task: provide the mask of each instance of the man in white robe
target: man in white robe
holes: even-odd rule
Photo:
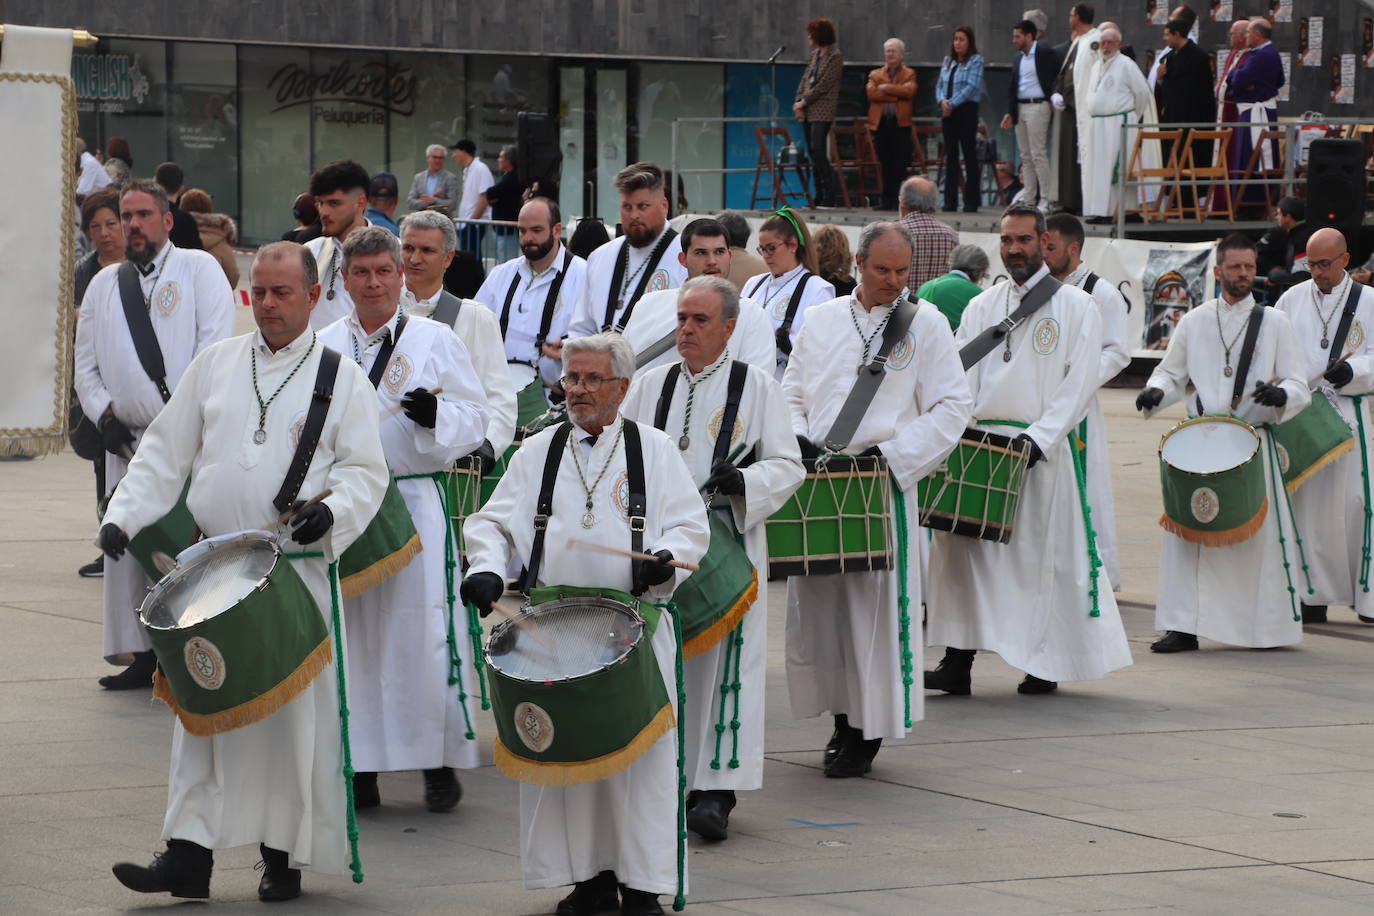
[[[1197,650],[1199,636],[1233,645],[1263,648],[1300,643],[1300,616],[1293,591],[1300,586],[1298,557],[1292,555],[1296,540],[1281,481],[1275,479],[1267,425],[1291,419],[1310,403],[1305,361],[1287,314],[1277,309],[1261,308],[1262,322],[1237,404],[1233,402],[1244,337],[1256,305],[1251,294],[1256,268],[1255,243],[1236,233],[1218,243],[1214,271],[1223,295],[1188,311],[1179,323],[1166,352],[1135,403],[1146,415],[1187,397],[1188,415],[1229,414],[1254,425],[1259,436],[1268,505],[1260,528],[1246,540],[1225,547],[1197,544],[1164,532],[1155,625],[1166,634],[1150,646],[1153,651],[1167,653]],[[1197,393],[1191,398],[1186,390],[1190,381]]]
[[[1313,233],[1306,247],[1311,278],[1288,289],[1277,302],[1277,308],[1287,315],[1294,329],[1303,361],[1303,376],[1313,382],[1312,398],[1324,397],[1334,406],[1356,439],[1354,448],[1317,471],[1292,494],[1293,511],[1298,530],[1302,534],[1312,593],[1301,587],[1303,622],[1325,622],[1328,604],[1351,606],[1363,622],[1374,622],[1374,606],[1367,575],[1362,573],[1366,526],[1365,510],[1372,498],[1363,475],[1373,426],[1367,398],[1374,388],[1374,292],[1348,276],[1349,255],[1344,234],[1328,226]],[[1338,336],[1348,304],[1354,308],[1344,339]]]
[[[311,326],[318,330],[349,314],[353,306],[343,282],[342,261],[342,243],[353,230],[371,224],[366,215],[371,179],[366,169],[359,163],[349,158],[330,162],[311,174],[309,188],[319,214],[322,235],[306,243],[318,266],[322,294],[311,315]]]
[[[216,260],[204,251],[177,249],[168,238],[172,220],[165,191],[153,181],[129,183],[120,196],[120,217],[125,231],[127,262],[106,267],[90,281],[79,313],[75,349],[74,385],[85,415],[95,420],[105,444],[106,496],[119,484],[146,428],[164,407],[164,397],[139,360],[118,287],[121,270],[135,272],[165,369],[165,390],[173,392],[196,353],[233,332],[234,294]],[[155,662],[148,638],[137,618],[137,610],[152,583],[141,566],[132,556],[104,562],[104,657],[109,663],[130,665],[124,671],[99,679],[105,689],[131,689],[150,686]]]
[[[679,357],[676,346],[679,290],[663,290],[646,294],[640,301],[623,333],[636,353],[637,371],[641,374],[652,368],[675,364]],[[724,276],[728,271],[732,256],[725,227],[714,219],[702,218],[687,224],[680,235],[681,249],[677,254],[680,263],[686,268],[688,279],[704,276]],[[741,298],[739,313],[728,342],[733,358],[773,372],[775,343],[773,326],[761,308],[751,300]]]
[[[909,673],[901,655],[908,646],[920,646],[920,552],[912,542],[904,559],[908,608],[901,608],[899,570],[792,577],[788,582],[786,664],[792,711],[800,719],[832,714],[836,725],[823,759],[827,777],[860,777],[869,770],[884,738],[904,738],[913,722],[922,718],[922,697],[903,683]],[[919,537],[914,491],[918,480],[930,473],[949,453],[968,423],[972,401],[948,322],[935,307],[919,303],[910,326],[888,356],[882,381],[844,453],[885,456],[893,479],[893,513],[905,513],[911,541]],[[860,282],[854,293],[812,307],[794,348],[782,383],[804,457],[814,458],[837,421],[860,368],[870,364],[879,351],[883,330],[906,294],[912,251],[910,237],[898,223],[880,222],[864,228],[856,257]]]
[[[747,365],[735,421],[728,433],[721,433],[734,363],[727,341],[738,337],[736,320],[744,307],[734,286],[719,274],[689,279],[679,291],[677,347],[680,362],[640,371],[621,409],[624,416],[642,424],[656,425],[666,378],[673,374],[673,392],[660,428],[677,441],[699,492],[719,497],[713,508],[739,534],[757,575],[757,596],[742,621],[711,648],[683,661],[687,688],[686,729],[688,806],[687,827],[708,840],[725,840],[729,816],[736,804],[736,791],[761,789],[763,773],[765,688],[767,661],[767,607],[768,557],[765,521],[789,499],[805,476],[782,389],[771,376],[772,336],[769,332],[766,365]],[[721,434],[729,441],[721,461],[714,460]],[[739,684],[722,692],[721,684]],[[728,247],[723,234],[715,240]],[[718,734],[717,724],[730,726]]]
[[[1070,214],[1061,213],[1048,216],[1043,257],[1053,277],[1063,283],[1083,290],[1091,296],[1098,308],[1102,327],[1102,344],[1096,376],[1096,388],[1090,400],[1087,413],[1078,426],[1075,448],[1085,449],[1088,497],[1099,557],[1114,591],[1120,591],[1121,575],[1105,420],[1096,391],[1116,377],[1130,363],[1130,351],[1127,342],[1127,302],[1116,287],[1090,270],[1081,257],[1085,236],[1082,223]]]
[[[1087,531],[1072,436],[1098,386],[1102,345],[1101,319],[1090,295],[1064,284],[967,372],[974,399],[974,425],[1029,445],[1030,458],[1021,483],[1020,502],[1012,539],[1006,544],[937,530],[933,537],[929,573],[931,588],[927,604],[929,644],[947,646],[943,662],[925,676],[925,687],[959,695],[971,693],[971,668],[976,650],[991,650],[1027,674],[1017,688],[1021,694],[1044,694],[1056,690],[1059,681],[1092,680],[1132,662],[1115,598],[1105,578],[1092,566],[1093,546]],[[1037,210],[1013,204],[1000,220],[1001,258],[1010,278],[971,300],[955,337],[961,347],[1010,315],[1039,283],[1055,283],[1042,257],[1046,222]]]
[[[1123,36],[1116,28],[1103,26],[1099,39],[1100,61],[1091,69],[1088,94],[1078,102],[1085,106],[1090,119],[1085,136],[1082,165],[1083,195],[1083,215],[1090,222],[1108,222],[1122,201],[1121,182],[1130,163],[1131,147],[1127,147],[1125,168],[1121,162],[1122,125],[1156,122],[1153,96],[1138,66],[1119,52]],[[1148,140],[1142,154],[1146,168],[1158,163],[1158,143]],[[1134,201],[1140,189],[1132,188],[1129,200]],[[1128,133],[1127,142],[1134,145],[1134,133]]]
[[[344,281],[355,311],[319,332],[320,342],[352,360],[376,383],[383,449],[422,544],[420,555],[376,586],[345,601],[355,804],[361,809],[379,805],[378,771],[423,770],[426,806],[435,813],[453,809],[462,795],[453,767],[472,768],[479,764],[474,722],[478,709],[470,700],[474,684],[470,640],[450,644],[448,634],[466,632],[463,609],[447,599],[457,587],[456,550],[445,505],[443,472],[483,442],[487,423],[486,398],[463,343],[443,324],[399,311],[403,267],[400,243],[387,229],[373,225],[353,232],[343,245]]]
[[[320,293],[314,262],[302,246],[280,241],[259,250],[250,275],[254,315],[259,331],[213,344],[189,366],[172,400],[153,422],[105,516],[100,538],[107,556],[121,552],[130,538],[172,508],[189,476],[187,504],[199,527],[209,538],[250,529],[275,529],[278,511],[272,502],[296,451],[296,430],[312,401],[322,346],[309,326],[309,313]],[[263,900],[285,900],[300,894],[300,867],[327,874],[343,874],[348,866],[347,818],[339,713],[337,634],[331,662],[294,700],[260,722],[207,738],[195,737],[174,721],[167,810],[161,835],[169,847],[147,868],[123,862],[113,868],[117,879],[135,891],[207,898],[213,850],[258,842],[265,866],[258,893]],[[331,565],[359,535],[377,512],[388,481],[378,428],[376,397],[360,369],[347,358],[339,366],[320,440],[300,487],[298,504],[329,489],[329,497],[297,512],[283,538],[284,553],[312,594],[316,609],[332,632]]]

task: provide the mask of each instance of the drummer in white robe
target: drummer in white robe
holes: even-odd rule
[[[836,725],[823,759],[827,777],[856,777],[868,772],[884,738],[904,738],[911,722],[922,718],[922,696],[904,684],[897,571],[893,570],[793,577],[788,582],[786,661],[792,711],[799,719],[831,714]],[[838,420],[859,369],[875,357],[897,301],[906,296],[912,249],[910,235],[897,223],[879,222],[863,229],[856,258],[860,282],[854,294],[813,306],[791,356],[783,386],[804,457],[813,457]],[[948,322],[935,307],[920,303],[908,330],[889,355],[882,382],[844,452],[885,456],[894,481],[891,495],[905,506],[912,540],[916,539],[914,486],[947,456],[968,424],[972,401]],[[906,557],[909,609],[921,607],[919,552],[912,543]],[[912,612],[908,645],[920,645],[920,614]]]
[[[721,497],[717,504],[729,524],[744,536],[744,547],[757,573],[758,595],[737,629],[739,661],[731,667],[725,646],[735,633],[683,664],[687,690],[686,728],[688,805],[687,826],[708,840],[725,840],[729,816],[736,803],[736,790],[755,790],[762,786],[764,741],[764,693],[767,664],[768,553],[764,522],[786,502],[801,483],[804,473],[783,390],[771,376],[771,333],[767,364],[748,366],[724,461],[714,461],[735,359],[726,342],[738,337],[736,320],[743,307],[737,289],[720,275],[691,278],[678,292],[677,362],[639,373],[621,409],[624,416],[643,424],[654,425],[666,379],[674,371],[673,392],[662,427],[678,444],[699,491]],[[738,678],[737,705],[720,687]],[[731,724],[718,736],[716,725]],[[684,239],[692,237],[690,224],[683,232]]]
[[[1343,233],[1329,226],[1313,233],[1307,244],[1308,264],[1313,278],[1291,287],[1277,302],[1277,308],[1290,318],[1303,359],[1304,377],[1316,381],[1311,397],[1328,397],[1356,438],[1355,448],[1316,472],[1292,494],[1293,512],[1304,543],[1313,594],[1298,590],[1305,598],[1301,611],[1304,622],[1324,622],[1329,604],[1351,606],[1363,622],[1374,622],[1374,603],[1367,576],[1361,582],[1366,528],[1365,510],[1372,498],[1363,472],[1373,428],[1367,397],[1374,389],[1374,291],[1352,280],[1347,271],[1349,255]],[[1343,340],[1338,336],[1349,296],[1355,297],[1353,315]]]
[[[1055,213],[1046,219],[1047,235],[1043,253],[1045,262],[1055,279],[1089,293],[1098,307],[1102,326],[1102,344],[1096,377],[1096,388],[1100,389],[1118,375],[1131,362],[1127,341],[1127,302],[1116,287],[1090,270],[1081,257],[1085,236],[1082,225],[1077,218],[1067,213]],[[1077,434],[1086,448],[1086,472],[1092,525],[1097,538],[1097,551],[1113,590],[1120,591],[1121,575],[1105,418],[1095,389]],[[1081,440],[1084,424],[1086,428],[1086,441]]]
[[[1113,25],[1104,24],[1099,37],[1100,60],[1092,67],[1087,98],[1078,101],[1086,106],[1090,122],[1083,147],[1082,170],[1083,192],[1083,213],[1088,222],[1109,222],[1122,200],[1121,182],[1125,176],[1120,160],[1122,124],[1155,123],[1157,118],[1153,96],[1139,68],[1134,61],[1120,53],[1122,38],[1120,31]],[[1158,141],[1146,141],[1142,156],[1145,167],[1159,167]],[[1129,192],[1132,207],[1139,189],[1131,188]],[[1130,132],[1127,143],[1135,144],[1134,133]],[[1128,167],[1131,153],[1130,147],[1126,151],[1126,163]]]
[[[171,509],[189,476],[188,508],[207,537],[275,526],[278,512],[272,503],[296,452],[296,432],[312,401],[322,347],[308,323],[319,290],[313,257],[296,243],[278,242],[259,249],[250,274],[254,316],[260,331],[216,343],[191,363],[171,401],[147,430],[143,444],[106,513],[100,537],[106,556],[120,552],[131,537]],[[258,843],[266,865],[258,890],[261,900],[285,900],[300,894],[300,868],[340,875],[348,869],[347,817],[339,715],[338,673],[332,661],[295,699],[262,721],[209,738],[193,737],[174,721],[167,810],[161,835],[169,847],[147,868],[123,862],[113,868],[117,879],[134,890],[186,897],[208,897],[213,850]],[[388,481],[378,428],[376,395],[353,361],[342,359],[320,439],[300,489],[301,501],[329,490],[330,496],[294,516],[283,550],[310,591],[327,626],[332,630],[330,566],[359,535],[378,510]]]
[[[423,546],[420,555],[376,586],[345,601],[355,802],[360,809],[380,805],[377,771],[423,770],[426,806],[435,813],[453,809],[462,795],[453,767],[472,768],[480,764],[474,724],[476,716],[469,642],[450,647],[447,633],[465,631],[461,608],[445,600],[456,588],[457,569],[447,569],[452,537],[444,500],[442,473],[483,441],[487,422],[486,399],[464,344],[445,325],[398,310],[402,279],[401,246],[395,235],[380,226],[367,226],[352,233],[342,246],[344,281],[355,311],[319,332],[319,340],[375,377],[384,453]],[[463,663],[450,664],[455,653]]]
[[[1079,289],[1063,284],[991,353],[968,369],[976,427],[1030,443],[1030,461],[1023,477],[1015,531],[1007,544],[937,530],[933,537],[929,574],[931,589],[927,604],[929,644],[947,646],[942,662],[925,676],[925,688],[968,695],[975,650],[991,650],[1027,674],[1017,688],[1021,694],[1043,694],[1056,690],[1059,681],[1093,680],[1132,662],[1115,598],[1105,578],[1093,566],[1071,436],[1097,389],[1102,346],[1101,318],[1092,298]],[[1045,217],[1034,208],[1013,204],[1000,220],[1001,259],[1011,278],[970,300],[956,336],[961,347],[1009,316],[1039,282],[1055,283],[1043,258]]]
[[[1223,295],[1188,311],[1178,325],[1165,354],[1135,402],[1146,413],[1186,398],[1188,414],[1231,414],[1255,426],[1261,440],[1260,460],[1268,455],[1268,433],[1263,425],[1281,422],[1299,414],[1310,402],[1304,358],[1286,313],[1266,307],[1238,405],[1231,402],[1245,334],[1255,305],[1251,292],[1256,270],[1255,245],[1243,235],[1231,234],[1218,243],[1214,271]],[[1263,461],[1269,503],[1261,528],[1247,540],[1230,546],[1202,546],[1164,532],[1155,626],[1167,632],[1150,647],[1164,653],[1197,650],[1199,636],[1233,645],[1260,648],[1294,644],[1301,641],[1300,615],[1292,593],[1300,568],[1294,555],[1284,560],[1285,541],[1291,554],[1295,541],[1291,515],[1282,503],[1283,484],[1272,480],[1269,461]],[[1187,395],[1189,381],[1197,389],[1195,398]],[[1284,567],[1292,561],[1292,579]]]
[[[139,180],[126,185],[120,197],[121,218],[126,236],[127,265],[111,265],[92,278],[79,313],[76,339],[74,385],[86,416],[95,419],[105,443],[107,494],[119,483],[127,468],[126,454],[136,449],[145,429],[164,407],[164,399],[139,360],[119,292],[120,270],[134,270],[165,368],[165,389],[173,392],[196,353],[233,332],[233,292],[214,258],[203,251],[177,249],[167,238],[172,220],[165,191],[156,182]],[[137,610],[152,583],[133,556],[115,561],[106,560],[103,585],[104,613],[104,658],[112,664],[129,664],[125,671],[99,679],[105,689],[150,687],[155,661],[148,638],[137,618]]]
[[[311,316],[311,326],[319,330],[351,312],[353,306],[343,282],[342,261],[342,243],[352,231],[371,224],[365,215],[371,180],[367,170],[359,163],[350,159],[334,160],[311,174],[309,188],[319,213],[322,235],[305,243],[318,263],[322,294]]]
[[[670,558],[695,564],[705,553],[709,542],[706,509],[674,441],[650,426],[639,426],[647,494],[644,548],[660,559],[640,565],[636,583],[630,560],[570,544],[574,539],[627,548],[632,544],[625,490],[628,482],[620,406],[633,374],[633,353],[619,334],[600,334],[567,341],[561,351],[572,431],[558,471],[536,585],[582,585],[645,593],[646,600],[663,601],[688,574],[665,564]],[[655,896],[677,890],[677,733],[672,728],[623,771],[602,780],[564,787],[520,785],[522,871],[527,889],[577,884],[571,895],[559,904],[560,911],[593,913],[616,908],[619,883],[621,913],[662,913]],[[541,479],[555,427],[539,432],[520,447],[488,503],[463,526],[471,564],[462,588],[462,596],[487,614],[504,591],[503,573],[513,555],[529,564]],[[661,616],[651,643],[670,697],[676,697],[674,678],[676,639],[669,616]]]
[[[675,364],[679,358],[676,346],[678,323],[678,290],[664,290],[646,294],[640,301],[623,333],[636,353],[637,371],[641,374],[652,368]],[[687,224],[680,235],[681,250],[676,254],[690,279],[702,276],[724,276],[728,271],[732,256],[725,228],[715,219],[703,218]],[[740,299],[739,314],[728,342],[733,358],[766,369],[771,375],[775,365],[773,327],[760,307],[749,299]]]
[[[802,216],[790,207],[782,207],[760,225],[758,251],[769,271],[748,279],[742,288],[744,297],[757,303],[768,318],[775,332],[776,362],[775,378],[782,379],[791,350],[812,306],[832,300],[835,296],[834,286],[816,274],[816,255],[810,240],[809,228]],[[790,312],[792,316],[786,334],[781,332]]]

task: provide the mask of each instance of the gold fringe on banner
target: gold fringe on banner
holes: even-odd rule
[[[508,751],[498,735],[494,749],[494,763],[503,774],[522,783],[549,786],[570,786],[604,779],[628,768],[674,727],[675,721],[671,703],[666,703],[647,725],[624,747],[617,751],[592,760],[574,763],[534,761]]]
[[[1289,494],[1293,493],[1317,472],[1352,450],[1356,441],[1352,438],[1345,440],[1322,456],[1308,468],[1299,475],[1286,483],[1285,486]]]
[[[758,584],[757,569],[755,569],[751,583],[729,612],[707,629],[683,643],[683,655],[685,659],[692,659],[706,652],[716,645],[739,624],[747,612],[758,598]]]
[[[1268,502],[1267,496],[1255,516],[1247,522],[1234,528],[1220,531],[1202,531],[1186,527],[1165,515],[1161,515],[1159,523],[1162,528],[1180,538],[1191,543],[1209,547],[1224,547],[1242,543],[1254,535],[1262,526],[1267,514]]]
[[[419,535],[417,532],[401,548],[375,562],[366,568],[341,579],[340,584],[342,595],[346,598],[353,598],[378,585],[407,566],[423,550]]]

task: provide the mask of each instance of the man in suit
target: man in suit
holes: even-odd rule
[[[911,128],[912,101],[917,89],[917,76],[913,69],[902,64],[907,48],[901,39],[893,37],[884,42],[883,49],[885,65],[870,71],[865,90],[870,103],[867,123],[881,167],[882,191],[879,210],[896,210],[898,189],[911,162],[913,140]]]
[[[1167,65],[1163,66],[1156,94],[1159,102],[1160,122],[1216,122],[1216,98],[1213,92],[1208,56],[1189,37],[1190,25],[1184,19],[1171,19],[1164,28],[1164,41],[1170,50]],[[1196,141],[1192,145],[1195,168],[1211,167],[1212,141]],[[1189,186],[1183,190],[1184,206],[1192,206],[1193,189]],[[1162,154],[1166,162],[1170,154],[1169,145],[1162,145]]]
[[[1052,48],[1037,41],[1037,27],[1029,20],[1022,20],[1012,28],[1012,41],[1018,53],[1014,57],[1012,78],[1009,84],[1007,112],[1001,122],[1001,129],[1014,129],[1024,168],[1024,186],[1016,201],[1048,208],[1050,170],[1047,145],[1052,109],[1050,101],[1058,71],[1058,60]]]
[[[411,211],[437,210],[449,216],[456,204],[458,195],[457,176],[443,167],[447,154],[445,147],[439,144],[432,144],[426,148],[427,168],[414,176],[408,198],[408,206]]]

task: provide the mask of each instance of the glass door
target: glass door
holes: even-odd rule
[[[565,221],[584,214],[591,201],[587,173],[586,74],[585,67],[560,67],[559,74],[560,95],[559,104],[559,142],[563,155],[559,202]]]
[[[626,70],[620,68],[595,70],[595,136],[596,140],[595,215],[601,216],[613,236],[619,213],[619,196],[613,184],[615,175],[630,163],[628,147],[628,91]]]

